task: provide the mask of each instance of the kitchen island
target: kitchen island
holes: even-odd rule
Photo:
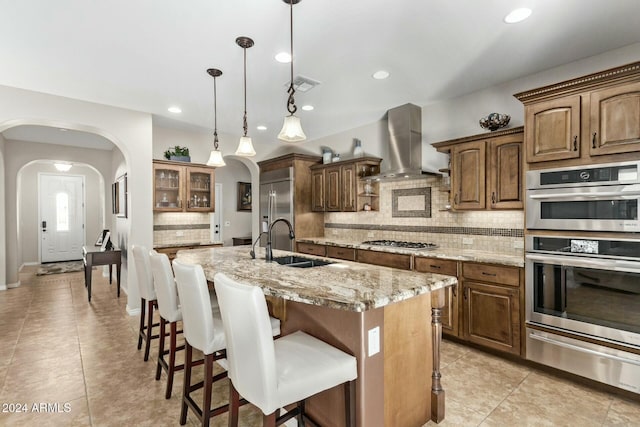
[[[438,422],[444,419],[444,391],[440,385],[439,352],[441,334],[440,311],[444,303],[444,288],[458,283],[455,277],[410,271],[304,255],[309,258],[336,262],[324,266],[308,268],[297,268],[265,262],[263,248],[258,249],[257,259],[250,258],[248,245],[211,249],[197,249],[179,252],[178,259],[185,263],[201,264],[209,281],[218,272],[222,272],[239,281],[260,286],[266,295],[286,303],[286,309],[281,310],[282,331],[285,335],[299,330],[303,330],[355,356],[358,361],[358,377],[356,387],[356,417],[358,426],[421,426],[430,419]],[[341,389],[335,387],[307,400],[307,409],[323,426],[343,426],[344,397]],[[274,257],[299,254],[274,250]]]

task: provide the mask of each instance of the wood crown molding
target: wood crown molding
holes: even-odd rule
[[[522,133],[524,132],[524,126],[518,126],[520,127],[509,128],[501,130],[479,134],[438,142],[432,143],[433,147],[442,152],[448,152],[450,147],[450,146],[462,143],[475,141],[482,140],[493,139],[497,137]]]
[[[524,104],[540,101],[582,92],[617,83],[621,83],[640,80],[640,62],[633,63],[580,77],[555,84],[542,87],[514,94],[514,96]]]

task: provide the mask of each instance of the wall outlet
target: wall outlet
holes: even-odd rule
[[[179,237],[183,237],[184,235],[184,231],[180,230],[176,231],[176,236]]]
[[[472,245],[473,243],[473,238],[462,237],[462,244],[465,245]]]
[[[224,221],[224,226],[226,227],[230,227],[231,224],[230,221]]]
[[[524,241],[522,240],[518,240],[514,241],[513,247],[516,249],[520,249],[524,248]]]
[[[373,328],[368,331],[368,356],[370,357],[380,352],[380,329],[378,325],[377,327]]]

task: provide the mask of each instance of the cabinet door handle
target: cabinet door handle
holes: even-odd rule
[[[492,192],[491,199],[491,203],[494,204],[496,203],[496,193],[494,192]]]
[[[481,274],[485,276],[489,276],[494,277],[496,276],[496,273],[492,273],[482,272]]]
[[[464,300],[467,300],[468,298],[468,292],[469,288],[467,287],[465,287],[463,292],[463,296]]]
[[[457,285],[453,285],[455,286],[452,286],[452,291],[453,297],[456,297],[457,299]]]
[[[596,138],[597,134],[598,133],[594,132],[592,138],[592,148],[594,149],[598,148],[596,146]]]
[[[457,206],[458,202],[458,193],[456,193],[454,197],[454,204],[456,204]]]
[[[578,151],[577,140],[577,135],[575,135],[573,141],[573,151]]]

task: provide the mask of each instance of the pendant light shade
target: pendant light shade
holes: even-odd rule
[[[248,125],[247,124],[246,91],[246,49],[251,47],[254,45],[254,41],[248,37],[241,36],[236,39],[236,43],[243,48],[244,60],[244,104],[243,127],[243,135],[240,139],[238,147],[235,154],[239,156],[251,157],[257,155],[253,147],[251,138],[247,136]]]
[[[306,136],[302,128],[299,118],[294,115],[297,110],[294,97],[295,91],[293,80],[293,5],[299,3],[300,0],[282,0],[286,3],[290,5],[290,54],[291,58],[290,65],[290,76],[291,78],[288,90],[289,95],[287,103],[287,110],[290,114],[285,117],[282,129],[277,137],[284,142],[300,142],[306,140]]]
[[[224,162],[222,154],[218,147],[217,122],[217,103],[216,82],[216,78],[222,75],[222,71],[218,69],[213,68],[207,69],[207,73],[214,78],[214,150],[211,151],[210,156],[206,164],[209,166],[218,167],[222,167],[227,164]]]
[[[283,126],[277,138],[286,142],[298,142],[306,140],[306,136],[301,126],[300,119],[296,116],[292,114],[288,116],[285,116]]]
[[[248,157],[255,156],[256,152],[253,147],[251,137],[244,136],[240,138],[239,144],[237,150],[235,154],[239,156],[244,156]]]

